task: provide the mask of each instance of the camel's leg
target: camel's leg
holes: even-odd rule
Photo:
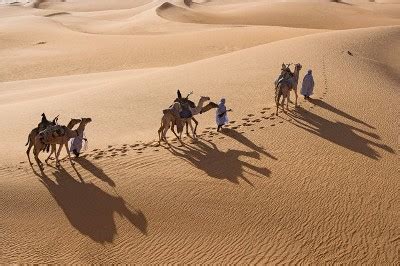
[[[188,126],[189,122],[187,121],[185,122],[186,128],[186,135],[189,136]]]
[[[41,145],[39,145],[35,143],[33,152],[34,152],[35,159],[40,169],[43,170],[43,166],[41,160],[40,162],[39,156],[38,158],[40,152],[42,148]]]
[[[162,134],[162,139],[166,142],[167,142],[166,135],[166,134],[169,129],[170,125],[168,124],[164,124]]]
[[[30,142],[26,152],[27,154],[28,160],[31,166],[32,165],[33,165],[30,159],[30,151],[33,145],[32,142]]]
[[[196,135],[194,131],[193,126],[191,122],[191,120],[188,121],[190,122],[188,122],[190,126],[192,132],[193,138],[196,138]]]
[[[163,130],[163,126],[162,123],[159,129],[158,129],[159,143],[161,143],[161,135]]]
[[[45,162],[47,165],[48,161],[53,153],[55,154],[56,146],[56,144],[51,144],[51,150],[49,155],[46,159]]]
[[[275,98],[276,104],[276,115],[278,115],[279,103],[281,95],[279,91],[279,87],[278,90],[276,93],[276,100]]]
[[[298,97],[297,88],[294,89],[295,95],[295,107],[297,107],[297,103]]]
[[[67,142],[64,144],[67,151],[68,157],[71,164],[72,165],[74,165],[74,163],[71,158],[70,153],[68,146],[68,142]]]
[[[289,108],[288,106],[289,106],[290,92],[291,91],[288,91],[287,95],[286,108],[288,112]]]
[[[64,145],[60,144],[59,148],[56,154],[56,167],[59,167],[60,166],[59,157],[61,150],[63,146]]]
[[[197,136],[196,129],[197,131],[198,121],[193,117],[192,116],[192,120],[195,124],[194,133],[193,132],[194,136]]]
[[[179,138],[179,137],[176,133],[174,129],[175,127],[175,123],[172,123],[171,128],[171,130],[176,137],[178,140]],[[167,130],[168,132],[168,127]]]

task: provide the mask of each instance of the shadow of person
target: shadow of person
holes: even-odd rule
[[[328,103],[318,99],[314,99],[310,98],[309,101],[319,107],[327,110],[343,117],[355,122],[359,123],[368,127],[372,129],[374,129],[376,128],[366,123],[361,120],[356,118],[353,116],[349,114],[344,112],[345,111],[340,110],[333,106]]]
[[[226,152],[218,150],[215,144],[211,142],[204,142],[199,140],[193,145],[186,145],[182,147],[171,147],[170,152],[174,155],[179,157],[189,162],[197,168],[202,170],[212,177],[219,179],[225,179],[231,182],[239,184],[239,177],[252,186],[254,185],[245,177],[243,173],[249,173],[253,175],[261,177],[266,176],[270,176],[271,171],[267,168],[255,166],[239,159],[242,156],[259,159],[260,155],[255,151],[248,152],[230,149]]]
[[[360,129],[341,122],[333,122],[310,112],[308,112],[301,108],[298,108],[295,112],[287,114],[295,121],[292,124],[329,141],[338,145],[376,160],[381,157],[378,152],[371,147],[372,146],[378,147],[391,153],[395,153],[393,149],[386,145],[380,144],[366,138],[356,133],[357,132],[368,136],[380,138],[377,135]]]
[[[56,181],[54,181],[45,175],[42,175],[40,180],[50,193],[61,208],[72,226],[77,229],[80,233],[89,237],[93,240],[99,243],[112,243],[117,232],[115,222],[113,217],[114,212],[127,219],[144,234],[146,234],[147,225],[147,221],[144,215],[141,211],[132,211],[127,207],[125,202],[122,198],[111,195],[105,192],[93,184],[89,183],[82,183],[77,181],[68,173],[63,168],[54,173]]]
[[[225,128],[220,132],[223,134],[234,139],[240,143],[257,152],[267,156],[275,160],[277,160],[278,159],[266,151],[263,147],[258,146],[255,144],[249,139],[242,134],[235,130],[227,128]]]
[[[79,157],[74,159],[74,161],[81,165],[81,167],[85,169],[91,173],[99,179],[107,183],[112,187],[116,187],[115,183],[109,176],[105,174],[103,170],[95,165],[84,157]]]

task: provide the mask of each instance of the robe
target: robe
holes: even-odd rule
[[[301,91],[300,90],[301,95],[308,96],[312,95],[313,94],[314,84],[314,80],[312,74],[306,74],[303,80]]]
[[[227,115],[226,108],[225,104],[221,102],[218,106],[216,113],[216,121],[217,125],[223,125],[227,123],[228,123],[228,119]],[[221,116],[219,115],[224,114]]]

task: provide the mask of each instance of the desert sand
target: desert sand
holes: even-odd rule
[[[400,2],[396,0],[330,2],[311,0],[288,1],[272,0],[216,0],[195,2],[146,0],[68,0],[0,5],[0,195],[1,263],[105,263],[298,264],[398,264],[400,260],[400,177],[399,161],[400,38]],[[40,172],[36,163],[31,167],[27,160],[25,144],[30,130],[37,126],[44,111],[49,119],[59,115],[59,124],[67,124],[70,118],[90,117],[93,121],[87,127],[88,148],[72,167],[65,159],[58,170],[53,161]],[[197,139],[185,136],[182,145],[168,133],[170,145],[157,143],[162,111],[172,103],[178,88],[196,103],[202,95],[217,103],[224,96],[228,102],[230,123],[218,134],[215,129],[215,110],[196,116],[199,123]],[[289,112],[275,115],[274,82],[283,63],[302,63],[300,83],[308,69],[312,69],[316,85],[310,102],[299,96],[299,107],[289,104]]]

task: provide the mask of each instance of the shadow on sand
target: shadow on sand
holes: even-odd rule
[[[368,136],[375,139],[381,139],[378,135],[346,124],[341,122],[334,122],[326,119],[313,113],[309,112],[302,108],[298,108],[293,112],[288,114],[294,121],[290,122],[294,125],[331,142],[358,153],[362,154],[368,157],[376,160],[381,157],[378,152],[371,147],[372,146],[380,148],[390,153],[394,153],[394,150],[387,145],[381,144],[361,136],[361,134]],[[352,120],[360,123],[354,117]]]
[[[270,176],[271,171],[266,168],[256,166],[244,161],[240,160],[241,156],[260,159],[260,154],[256,151],[249,152],[232,149],[225,151],[220,151],[214,143],[200,139],[192,145],[187,144],[182,147],[177,147],[171,146],[170,151],[173,155],[180,157],[189,162],[197,168],[203,170],[211,177],[219,179],[226,179],[234,183],[239,184],[239,177],[252,186],[253,185],[248,179],[244,177],[243,173],[249,173],[261,177]]]
[[[278,159],[266,151],[263,147],[258,146],[242,134],[235,130],[227,128],[225,128],[220,132],[223,134],[229,137],[234,139],[240,143],[253,150],[259,153],[267,156],[275,160],[277,160]]]
[[[116,225],[114,219],[114,212],[125,218],[145,235],[147,227],[147,221],[144,215],[141,211],[134,210],[130,210],[123,198],[111,195],[102,190],[98,187],[91,183],[78,182],[67,172],[62,168],[54,173],[55,182],[43,173],[40,180],[48,190],[65,214],[71,225],[77,229],[80,233],[89,237],[98,243],[113,242],[114,237],[117,233]]]
[[[323,109],[325,109],[338,115],[355,122],[359,123],[368,127],[372,129],[374,129],[376,128],[352,116],[341,110],[340,110],[326,102],[322,101],[318,99],[314,99],[310,98],[309,101],[319,107]]]
[[[94,176],[101,180],[101,181],[105,182],[112,187],[115,187],[116,185],[114,181],[107,175],[106,175],[102,169],[98,167],[94,164],[85,158],[83,157],[77,157],[79,158],[74,158],[74,162],[78,163],[83,168],[88,171]],[[78,171],[75,172],[79,175]]]

